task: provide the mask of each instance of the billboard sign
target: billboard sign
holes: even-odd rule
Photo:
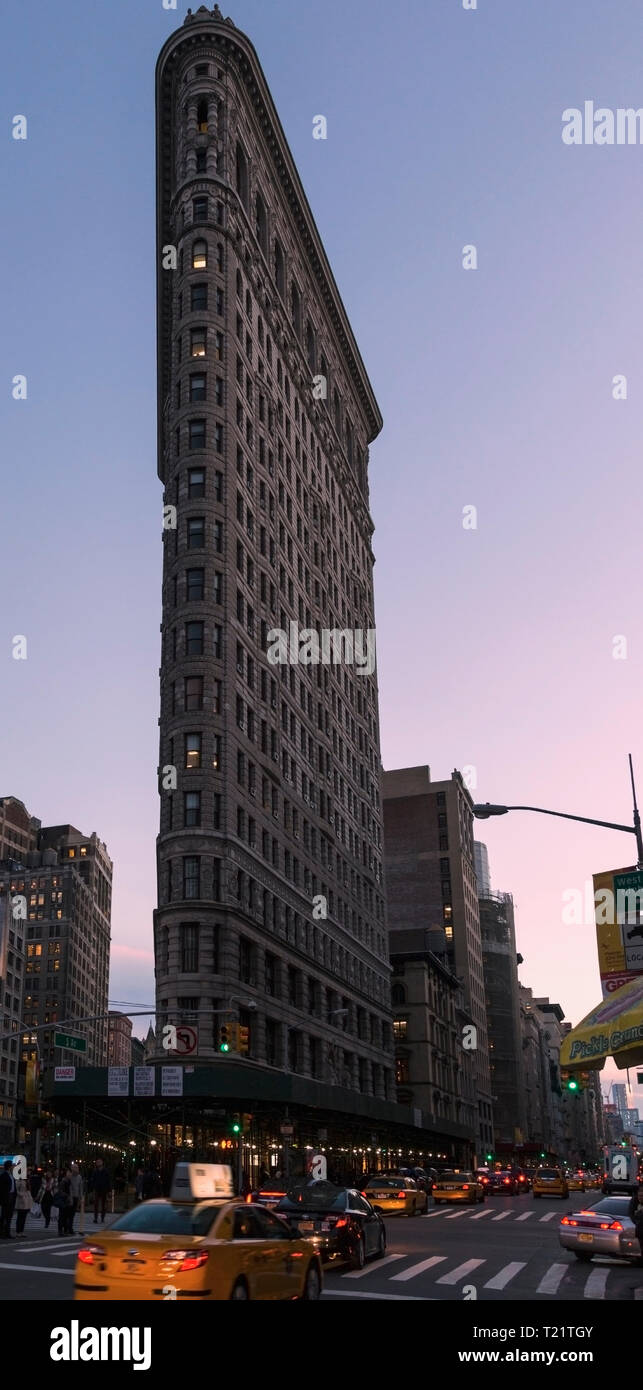
[[[599,968],[604,998],[643,972],[643,872],[634,869],[622,868],[593,875],[595,914]]]
[[[110,1096],[128,1096],[129,1092],[129,1068],[121,1066],[115,1067],[108,1067],[108,1079],[107,1094]]]

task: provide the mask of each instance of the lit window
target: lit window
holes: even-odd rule
[[[192,250],[192,269],[202,269],[207,267],[207,242],[204,240],[199,240],[194,242]]]
[[[191,330],[190,341],[191,358],[201,358],[206,356],[207,329],[203,328],[195,328]]]
[[[185,735],[185,765],[186,769],[197,769],[201,767],[201,757],[202,737],[200,733],[189,733]]]
[[[395,1039],[399,1040],[407,1038],[408,1020],[406,1018],[393,1021],[393,1034]]]

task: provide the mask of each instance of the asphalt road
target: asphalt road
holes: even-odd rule
[[[643,1268],[596,1256],[590,1264],[582,1264],[559,1246],[557,1231],[559,1216],[584,1202],[535,1201],[529,1196],[497,1196],[476,1207],[431,1206],[426,1216],[386,1218],[388,1245],[385,1259],[369,1263],[362,1271],[335,1269],[326,1271],[324,1298],[332,1300],[455,1300],[470,1299],[504,1301],[548,1302],[592,1300],[643,1301]],[[44,1232],[44,1222],[28,1219],[25,1237],[0,1241],[0,1301],[68,1301],[72,1298],[75,1254],[80,1242],[79,1236],[59,1238],[55,1229]],[[600,1192],[586,1195],[588,1204],[601,1196]],[[99,1230],[89,1218],[87,1234]]]

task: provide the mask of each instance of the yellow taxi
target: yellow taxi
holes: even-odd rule
[[[564,1175],[567,1185],[568,1191],[580,1191],[584,1192],[587,1184],[584,1175],[580,1172],[566,1171]]]
[[[433,1198],[436,1205],[443,1201],[453,1201],[474,1204],[485,1201],[485,1188],[474,1172],[467,1170],[447,1170],[442,1173],[434,1183],[433,1188]]]
[[[216,1185],[209,1172],[219,1165],[178,1164],[170,1198],[145,1201],[87,1240],[78,1252],[74,1284],[74,1300],[220,1301],[318,1299],[321,1295],[323,1278],[320,1257],[308,1241],[299,1238],[283,1220],[259,1205],[251,1205],[229,1196],[211,1195]],[[196,1169],[193,1175],[178,1171]]]
[[[559,1196],[564,1199],[568,1197],[569,1191],[568,1182],[562,1170],[557,1167],[541,1166],[536,1171],[533,1178],[532,1187],[534,1200],[544,1196]]]
[[[391,1214],[395,1212],[412,1216],[426,1211],[428,1203],[427,1193],[418,1187],[417,1183],[412,1179],[401,1176],[380,1176],[376,1175],[370,1178],[362,1190],[364,1195],[376,1211]]]

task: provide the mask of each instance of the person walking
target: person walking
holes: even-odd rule
[[[148,1200],[162,1195],[162,1187],[160,1177],[157,1171],[150,1164],[146,1170],[143,1177],[142,1192],[144,1200]]]
[[[45,1222],[45,1229],[49,1228],[51,1217],[51,1213],[54,1195],[54,1179],[53,1174],[47,1173],[44,1178],[41,1190],[38,1197]]]
[[[7,1158],[0,1173],[0,1238],[13,1239],[10,1228],[17,1195],[16,1184],[13,1174],[13,1159]]]
[[[16,1220],[16,1236],[24,1236],[24,1231],[27,1215],[33,1204],[33,1200],[27,1180],[19,1178],[16,1182],[16,1199],[15,1206],[17,1215]]]
[[[90,1189],[93,1193],[94,1203],[94,1224],[97,1224],[99,1208],[101,1213],[101,1221],[104,1222],[107,1195],[111,1190],[111,1179],[108,1171],[104,1166],[102,1158],[97,1158],[90,1179]]]
[[[70,1184],[72,1203],[72,1208],[68,1223],[68,1233],[73,1235],[73,1225],[76,1214],[79,1210],[82,1198],[84,1194],[84,1182],[77,1163],[72,1163],[70,1170]]]
[[[143,1199],[144,1171],[142,1167],[139,1167],[135,1179],[135,1200],[140,1203]]]
[[[71,1169],[61,1171],[61,1176],[54,1199],[54,1203],[58,1210],[58,1233],[60,1237],[71,1233],[69,1225],[73,1211],[73,1204],[71,1192]]]

